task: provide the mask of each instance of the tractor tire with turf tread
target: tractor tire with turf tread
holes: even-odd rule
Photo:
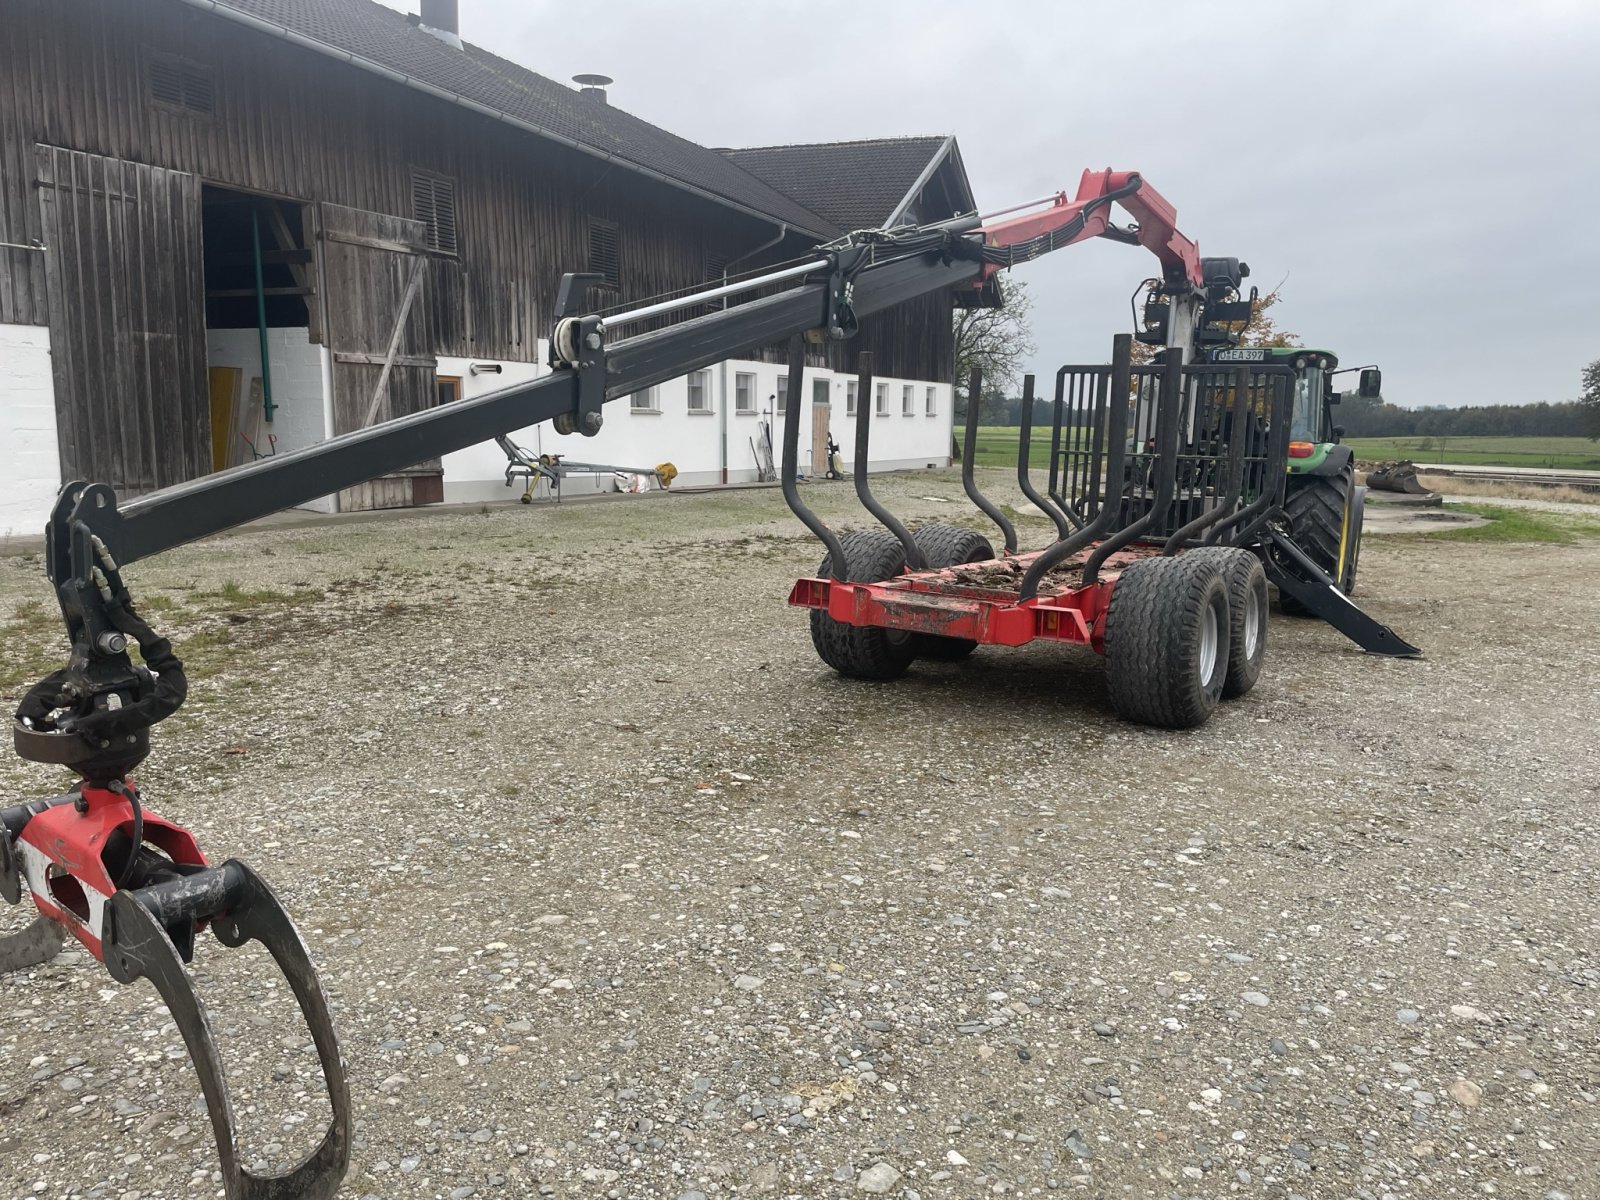
[[[1142,558],[1123,570],[1112,588],[1105,624],[1104,643],[1108,695],[1114,710],[1123,719],[1160,728],[1177,730],[1198,727],[1209,718],[1220,700],[1228,669],[1229,612],[1226,586],[1214,561],[1181,556]],[[1203,631],[1209,622],[1214,636],[1210,670],[1202,674]]]
[[[995,556],[992,544],[982,535],[970,529],[947,525],[929,525],[914,532],[914,540],[922,552],[929,570],[969,563],[992,560]],[[929,634],[917,634],[912,638],[916,657],[932,661],[953,662],[963,660],[976,650],[978,642],[968,639],[945,637]]]
[[[854,626],[839,622],[823,611],[815,608],[809,613],[812,642],[820,658],[837,672],[848,677],[873,681],[892,681],[905,673],[916,655],[911,634],[872,626]],[[897,537],[882,530],[867,530],[844,534],[841,540],[850,582],[877,582],[893,578],[905,571],[904,550]],[[823,558],[817,576],[832,577],[832,553]]]
[[[1267,581],[1263,565],[1256,555],[1242,548],[1215,546],[1197,548],[1185,552],[1184,557],[1208,559],[1215,563],[1222,576],[1229,600],[1230,626],[1228,669],[1222,693],[1224,699],[1238,698],[1251,691],[1261,676],[1266,652],[1270,610]]]
[[[1295,543],[1348,595],[1354,586],[1358,544],[1351,547],[1341,575],[1339,553],[1347,506],[1354,503],[1354,472],[1347,468],[1335,476],[1310,476],[1302,486],[1290,488],[1284,506]],[[1311,616],[1310,611],[1293,598],[1280,593],[1279,608],[1287,616]],[[1360,512],[1351,512],[1352,532],[1359,534]]]

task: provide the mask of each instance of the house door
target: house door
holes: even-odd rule
[[[183,482],[213,469],[206,353],[200,181],[186,173],[40,144],[36,151],[62,478],[107,482],[125,497]]]
[[[813,380],[812,407],[812,474],[823,475],[830,468],[826,448],[829,435],[830,401],[830,381],[823,379]]]
[[[342,434],[433,407],[436,401],[436,361],[426,327],[428,266],[422,222],[325,203],[320,209],[327,343],[332,359],[334,434]],[[415,506],[443,501],[442,461],[435,458],[408,469],[339,492],[339,509],[345,511]]]

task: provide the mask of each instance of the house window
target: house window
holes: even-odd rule
[[[688,374],[688,412],[693,413],[712,413],[710,397],[710,373],[706,371],[698,371]]]
[[[828,379],[818,379],[813,382],[813,392],[812,396],[813,404],[825,406],[830,404],[831,392],[831,385]]]
[[[447,177],[419,169],[412,168],[412,189],[414,218],[425,226],[425,244],[429,249],[453,256],[458,253],[455,187],[454,181]]]
[[[933,386],[928,386],[925,390],[925,416],[937,416],[937,389]]]
[[[613,222],[590,218],[588,225],[589,257],[589,272],[602,276],[605,285],[614,288],[620,288],[620,274],[618,244],[618,226]]]
[[[907,384],[902,386],[902,416],[911,416],[915,414],[914,385]]]
[[[208,116],[214,111],[214,86],[212,68],[167,54],[156,53],[150,55],[147,66],[147,81],[150,98],[162,106]]]
[[[879,382],[876,386],[875,393],[875,406],[876,416],[889,416],[888,383]]]
[[[846,381],[846,416],[854,416],[857,410],[858,394],[858,380],[853,379]]]
[[[462,378],[452,376],[436,376],[436,405],[443,406],[459,400],[462,394]]]
[[[630,396],[630,410],[636,412],[643,412],[660,413],[657,387],[650,387],[634,393]]]
[[[756,375],[748,373],[735,373],[735,412],[741,414],[754,414],[756,410]]]
[[[777,380],[775,411],[780,415],[786,413],[788,383],[788,379],[786,375],[778,375]]]

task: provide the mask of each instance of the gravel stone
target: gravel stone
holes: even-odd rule
[[[138,778],[151,808],[192,828],[210,858],[247,860],[281,895],[318,964],[345,1051],[358,1126],[343,1196],[712,1198],[856,1195],[868,1170],[906,1171],[883,1194],[928,1196],[1600,1196],[1600,1100],[1593,1062],[1600,753],[1592,728],[1600,663],[1600,542],[1523,544],[1373,537],[1363,549],[1360,603],[1427,651],[1414,663],[1361,657],[1323,624],[1275,618],[1261,684],[1179,735],[1121,725],[1105,709],[1102,665],[1092,652],[1058,644],[980,649],[964,664],[919,663],[891,686],[840,680],[820,665],[788,591],[822,556],[770,490],[581,502],[442,509],[320,524],[274,524],[133,563],[127,582],[193,669],[187,706],[159,729]],[[0,981],[0,1195],[128,1200],[212,1195],[217,1157],[183,1043],[151,987],[118,985],[86,953],[74,950]],[[247,1156],[280,1170],[313,1146],[326,1114],[313,1050],[258,945],[232,951],[205,937],[193,960],[228,1069]],[[16,704],[22,674],[59,665],[63,647],[38,558],[0,555],[1,703]],[[874,475],[874,492],[911,524],[977,521],[953,472]],[[8,804],[60,794],[62,772],[0,754],[0,793]],[[804,495],[835,526],[868,524],[849,487],[817,482]],[[1011,505],[1014,473],[983,470],[980,485]],[[1044,545],[1054,526],[1023,512],[1022,543]],[[0,935],[25,927],[22,907],[0,907]]]
[[[885,1194],[892,1190],[901,1178],[901,1172],[886,1162],[879,1162],[861,1172],[856,1181],[857,1190],[871,1194]]]

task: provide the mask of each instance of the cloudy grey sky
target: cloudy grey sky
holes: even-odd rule
[[[1074,186],[1082,167],[1136,168],[1178,208],[1181,226],[1206,252],[1245,258],[1263,292],[1285,278],[1281,324],[1352,364],[1380,362],[1391,402],[1413,405],[1572,399],[1582,365],[1600,353],[1600,0],[1152,0],[1136,5],[1000,0],[956,5],[942,0],[613,0],[583,7],[548,0],[460,0],[462,36],[560,81],[584,70],[613,75],[612,103],[706,146],[751,145],[927,133],[956,133],[980,206],[996,207]],[[1154,261],[1128,246],[1091,242],[1020,268],[1035,297],[1036,371],[1107,357],[1111,334],[1129,326],[1128,294]]]

